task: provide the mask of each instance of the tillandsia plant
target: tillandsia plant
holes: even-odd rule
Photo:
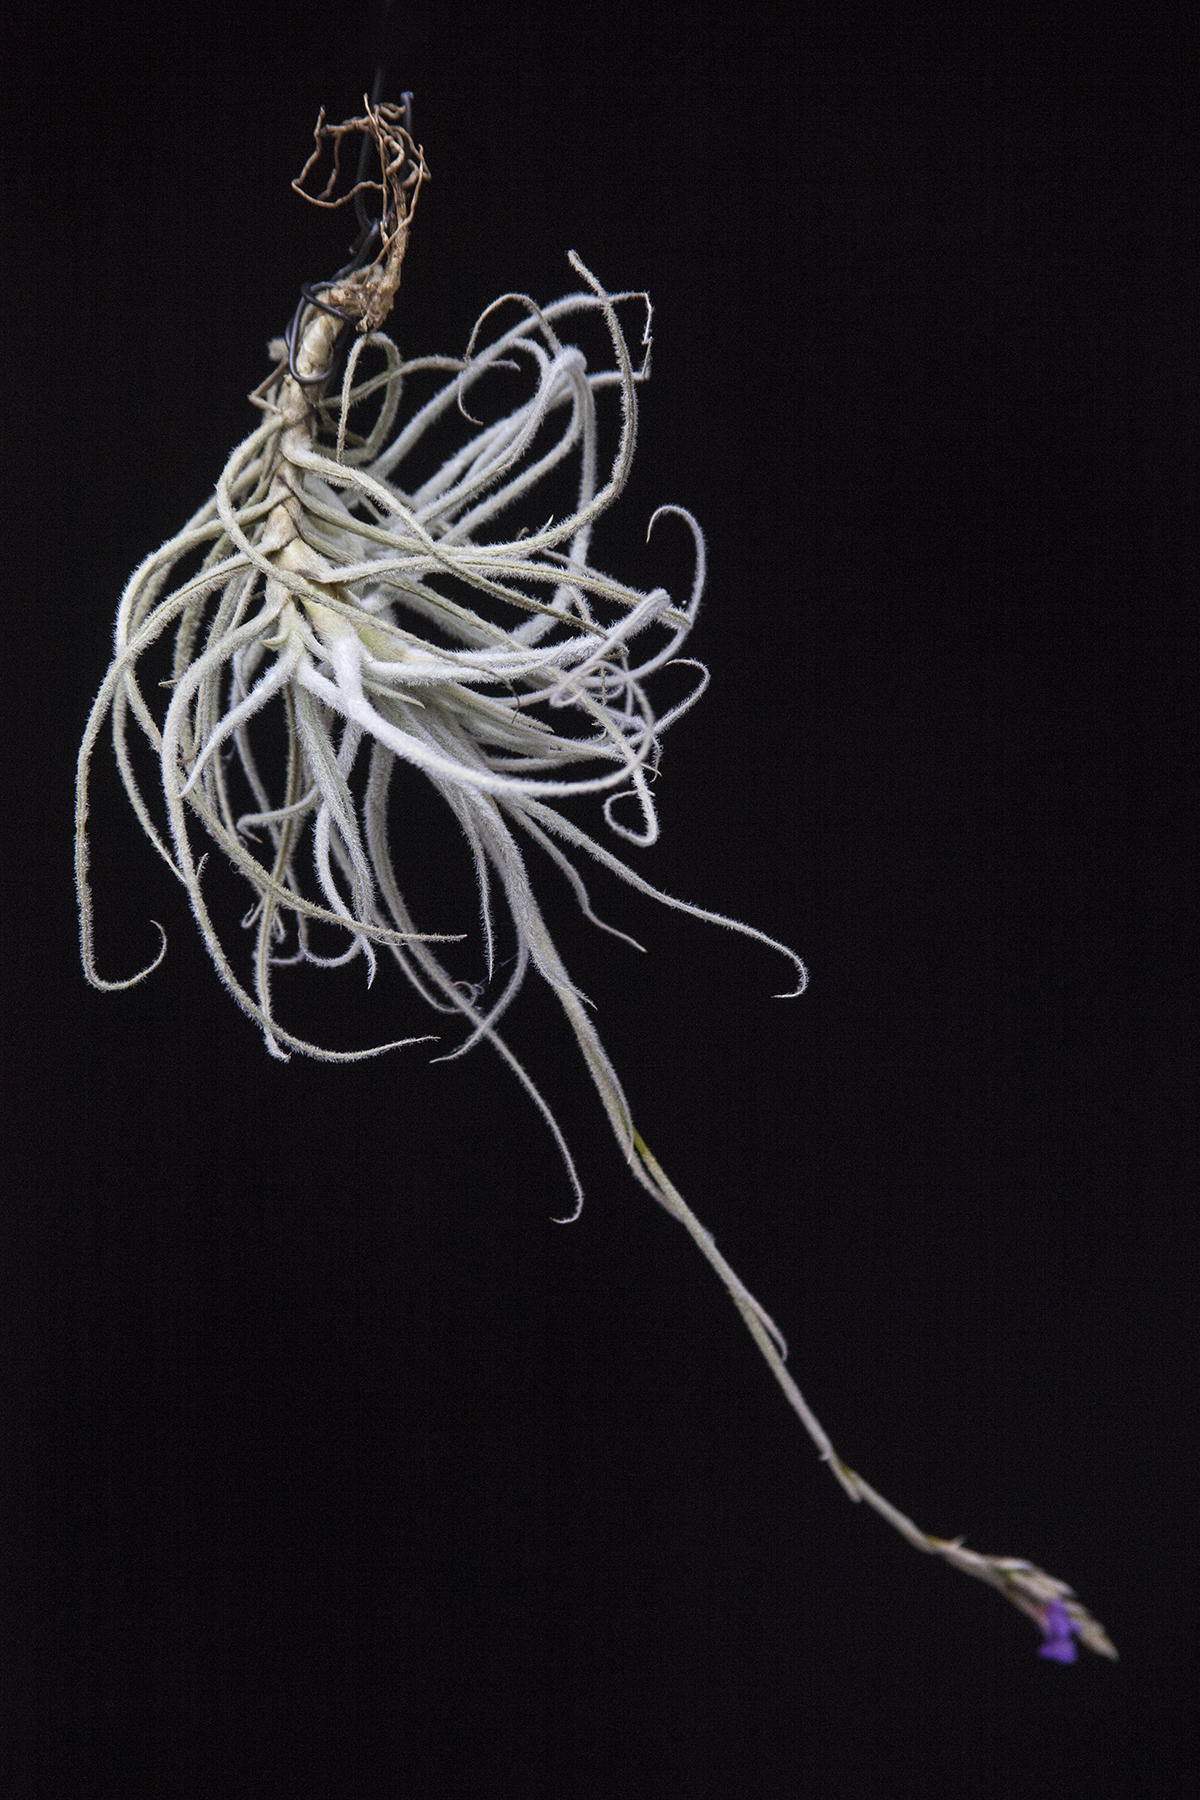
[[[695,621],[705,578],[704,537],[683,508],[663,506],[652,517],[690,532],[695,572],[687,601],[626,585],[591,562],[593,525],[623,491],[634,451],[638,386],[648,373],[649,305],[645,295],[608,292],[572,252],[579,290],[547,306],[510,294],[486,309],[463,356],[405,360],[381,328],[396,295],[415,206],[428,171],[403,107],[366,102],[364,114],[333,127],[320,115],[314,150],[294,186],[321,207],[356,202],[362,231],[346,268],[306,290],[267,377],[251,397],[262,422],[233,452],[205,506],[131,576],[117,615],[114,656],[88,721],[78,763],[77,864],[84,971],[97,988],[124,989],[148,975],[166,952],[128,980],[103,979],[94,960],[87,836],[89,763],[109,721],[122,782],[148,838],[184,886],[210,954],[229,992],[262,1029],[269,1052],[351,1060],[422,1040],[410,1037],[356,1052],[328,1050],[286,1029],[277,1016],[271,978],[281,963],[335,966],[361,959],[369,982],[381,957],[392,958],[426,1006],[465,1025],[457,1056],[485,1039],[505,1060],[545,1118],[566,1164],[577,1214],[583,1197],[567,1145],[549,1106],[497,1029],[531,964],[551,986],[568,1020],[632,1175],[685,1228],[722,1280],[790,1404],[845,1493],[873,1508],[912,1544],[995,1587],[1042,1628],[1044,1656],[1074,1661],[1076,1640],[1109,1658],[1117,1655],[1104,1630],[1064,1583],[1022,1559],[983,1554],[922,1531],[841,1459],[789,1373],[782,1334],[736,1275],[643,1141],[618,1077],[544,921],[525,858],[530,849],[553,864],[597,926],[578,860],[586,857],[649,897],[767,944],[792,962],[794,994],[807,983],[800,957],[757,929],[663,894],[554,805],[569,796],[596,795],[612,834],[640,846],[658,835],[651,785],[665,731],[702,693],[708,671],[679,654]],[[399,767],[420,770],[445,802],[468,844],[477,876],[489,982],[502,910],[517,941],[511,973],[494,997],[451,976],[436,936],[416,929],[389,829],[389,790]],[[206,900],[197,836],[222,849],[253,890],[243,972]],[[488,425],[471,416],[474,392],[502,369],[526,377],[528,397]],[[568,516],[505,536],[505,521],[568,472],[574,481]],[[656,716],[646,683],[669,662],[694,672],[691,696]],[[589,318],[603,329],[608,367],[592,367],[566,333]],[[598,419],[611,394],[619,405],[615,452],[602,473]],[[137,766],[147,747],[158,765],[165,816],[146,797]],[[647,319],[636,367],[621,318],[633,306]],[[339,194],[339,154],[359,143],[359,179]],[[333,171],[315,196],[303,186],[326,151]],[[409,388],[433,376],[432,397],[405,407]],[[170,676],[150,689],[150,671],[170,648]],[[357,434],[350,420],[370,400],[373,423]],[[378,220],[366,217],[366,196],[378,196]],[[359,374],[368,351],[382,368]]]

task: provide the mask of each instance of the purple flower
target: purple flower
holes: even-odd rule
[[[1052,1600],[1047,1606],[1042,1628],[1045,1639],[1038,1652],[1042,1657],[1064,1663],[1074,1663],[1077,1659],[1077,1651],[1073,1636],[1074,1626],[1070,1614],[1061,1600]]]

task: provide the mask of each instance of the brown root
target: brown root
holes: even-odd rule
[[[310,203],[329,210],[342,207],[360,193],[375,192],[381,196],[381,245],[375,260],[323,288],[323,299],[330,308],[356,322],[357,330],[365,335],[379,328],[390,312],[398,287],[412,219],[421,185],[430,176],[422,151],[402,125],[403,109],[392,103],[373,104],[364,96],[365,114],[336,125],[327,124],[322,107],[314,132],[315,147],[291,187]],[[343,141],[350,136],[364,136],[374,143],[379,157],[380,178],[359,180],[343,194],[335,193],[341,174],[340,160]],[[313,195],[302,185],[328,145],[332,154],[332,168],[322,191]]]

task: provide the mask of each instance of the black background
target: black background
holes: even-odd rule
[[[530,983],[512,1037],[556,1102],[589,1189],[578,1225],[545,1127],[494,1057],[430,1068],[423,1048],[352,1068],[271,1061],[208,967],[179,890],[138,833],[103,753],[96,812],[101,955],[114,974],[144,961],[164,920],[169,960],[144,988],[102,997],[79,975],[69,877],[72,762],[127,572],[196,508],[252,416],[244,400],[304,281],[341,261],[346,234],[290,195],[318,107],[353,112],[376,57],[373,6],[117,8],[26,24],[9,193],[19,206],[6,290],[5,869],[7,1194],[0,1231],[6,1495],[4,1788],[14,1796],[798,1796],[1182,1795],[1194,1780],[1195,801],[1200,35],[1173,6],[1023,10],[740,5],[724,21],[633,6],[396,9],[384,46],[432,164],[393,328],[406,353],[461,349],[481,307],[509,287],[549,299],[573,286],[571,247],[611,286],[648,286],[657,312],[636,475],[596,554],[639,585],[686,574],[643,528],[660,501],[692,506],[709,533],[711,582],[694,641],[713,688],[668,740],[650,880],[786,938],[809,960],[811,991],[786,1005],[769,955],[596,879],[601,910],[649,944],[646,959],[578,924],[551,874],[546,904],[654,1149],[791,1340],[794,1371],[846,1457],[926,1528],[1037,1562],[1074,1583],[1123,1651],[1066,1669],[1038,1659],[1033,1627],[989,1591],[915,1554],[822,1471],[708,1267],[625,1174],[566,1028]],[[422,1028],[398,986],[327,979],[331,1021],[345,1043]],[[426,881],[447,868],[446,925],[470,927],[475,901],[432,807]]]

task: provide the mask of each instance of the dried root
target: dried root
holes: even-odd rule
[[[412,220],[421,186],[430,175],[422,152],[402,124],[403,109],[390,103],[373,104],[364,96],[365,114],[336,125],[327,124],[323,107],[314,131],[315,147],[292,186],[296,193],[318,207],[335,210],[366,192],[380,195],[379,251],[369,263],[323,288],[321,301],[348,320],[353,320],[362,336],[378,330],[389,315],[398,288]],[[341,150],[346,138],[363,137],[377,149],[380,179],[359,179],[345,193],[335,193],[341,174]],[[332,167],[324,188],[317,194],[308,193],[303,183],[328,146],[332,153]]]

